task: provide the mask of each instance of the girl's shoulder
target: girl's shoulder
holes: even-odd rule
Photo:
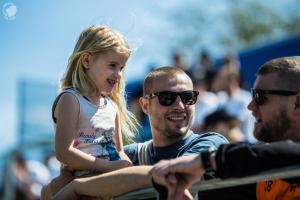
[[[78,93],[74,90],[70,88],[66,88],[68,89],[65,89],[58,94],[55,99],[52,106],[52,118],[55,123],[56,123],[55,112],[56,108],[58,104],[67,104],[75,103],[75,104],[79,103],[79,99],[78,99],[80,94]],[[64,107],[63,105],[61,106]]]
[[[62,90],[60,94],[62,95],[63,94],[67,93],[72,94],[77,97],[82,97],[82,95],[77,91],[72,88],[64,88],[66,89]]]
[[[54,101],[53,106],[55,106],[56,108],[57,103],[62,100],[63,102],[68,103],[71,101],[72,101],[76,100],[78,103],[80,96],[81,98],[81,95],[73,89],[71,88],[67,88],[65,89],[58,94]]]

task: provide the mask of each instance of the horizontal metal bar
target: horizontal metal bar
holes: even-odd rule
[[[191,191],[202,191],[214,189],[223,188],[242,185],[259,182],[260,181],[269,180],[280,179],[285,178],[300,177],[300,165],[296,165],[298,166],[290,166],[288,167],[271,170],[266,171],[255,175],[239,178],[232,178],[224,180],[218,179],[211,180],[205,181],[201,181],[197,183],[192,187]]]
[[[248,184],[251,183],[255,183],[259,181],[274,179],[280,179],[285,178],[300,177],[300,165],[295,166],[291,166],[267,171],[254,175],[240,178],[232,178],[223,180],[219,179],[210,180],[206,181],[200,181],[193,186],[190,190],[193,193],[197,193],[198,191],[202,191],[216,189]],[[113,200],[138,200],[157,197],[156,191],[152,188],[141,189],[122,195],[118,197],[113,198]]]

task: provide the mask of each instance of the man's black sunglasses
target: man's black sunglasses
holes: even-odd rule
[[[159,103],[163,106],[169,106],[173,104],[176,100],[178,95],[183,103],[183,104],[188,105],[192,105],[196,103],[199,92],[197,91],[185,91],[181,92],[165,91],[160,91],[162,92],[157,92],[145,95],[144,97],[148,99],[153,98],[151,97],[157,96],[158,98]]]
[[[256,104],[260,106],[266,103],[267,102],[267,98],[266,95],[268,94],[272,95],[287,96],[292,96],[297,94],[299,92],[294,91],[278,90],[272,90],[254,89],[253,88],[251,89],[252,97],[256,103]]]

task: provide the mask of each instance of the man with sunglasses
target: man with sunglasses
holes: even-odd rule
[[[202,152],[198,155],[183,157],[171,160],[161,162],[155,165],[151,171],[155,181],[168,187],[169,191],[169,199],[178,199],[182,196],[186,195],[187,188],[200,179],[205,171],[214,171],[217,176],[221,178],[239,177],[253,174],[267,170],[292,165],[300,165],[300,57],[285,57],[272,60],[264,64],[259,68],[252,92],[253,99],[248,106],[256,120],[254,134],[257,139],[263,142],[268,142],[268,145],[262,143],[253,145],[245,144],[228,144],[222,145],[217,151],[211,152]],[[256,199],[260,200],[283,199],[300,199],[300,176],[292,179],[279,180],[269,180],[247,185],[209,191],[205,192],[199,197],[205,199]]]
[[[169,159],[182,156],[188,156],[212,149],[217,149],[221,144],[229,143],[222,135],[215,133],[194,134],[190,129],[195,115],[195,104],[197,100],[198,92],[193,90],[193,84],[191,79],[182,69],[175,67],[162,67],[153,70],[148,74],[144,82],[143,91],[143,97],[140,98],[140,105],[142,109],[149,117],[152,135],[152,140],[142,143],[135,143],[125,146],[124,149],[132,161],[134,165],[149,165],[147,166],[138,166],[130,167],[88,178],[89,179],[81,178],[75,179],[66,186],[55,196],[54,200],[67,199],[77,199],[80,195],[95,196],[105,198],[119,195],[137,189],[151,186],[151,176],[148,174],[152,165],[163,159]]]
[[[190,129],[195,115],[195,104],[197,100],[198,92],[193,90],[193,84],[191,79],[185,72],[178,68],[174,67],[163,67],[154,70],[149,73],[145,79],[143,87],[143,97],[140,98],[140,105],[144,113],[149,116],[152,135],[152,140],[141,143],[135,143],[124,147],[124,150],[135,165],[152,165],[160,160],[173,158],[185,155],[189,155],[210,149],[215,149],[222,144],[228,143],[224,137],[215,133],[194,134]]]

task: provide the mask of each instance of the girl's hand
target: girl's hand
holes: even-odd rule
[[[132,164],[131,160],[130,159],[124,151],[119,151],[119,155],[121,160],[126,160]]]
[[[132,166],[132,163],[130,161],[124,160],[120,160],[112,161],[101,159],[96,159],[95,162],[95,167],[93,171],[100,173],[104,173],[109,172],[123,168]]]
[[[117,170],[123,168],[129,167],[132,166],[132,162],[127,160],[119,160],[115,161],[110,161],[111,163],[111,168],[112,170],[110,171]]]

